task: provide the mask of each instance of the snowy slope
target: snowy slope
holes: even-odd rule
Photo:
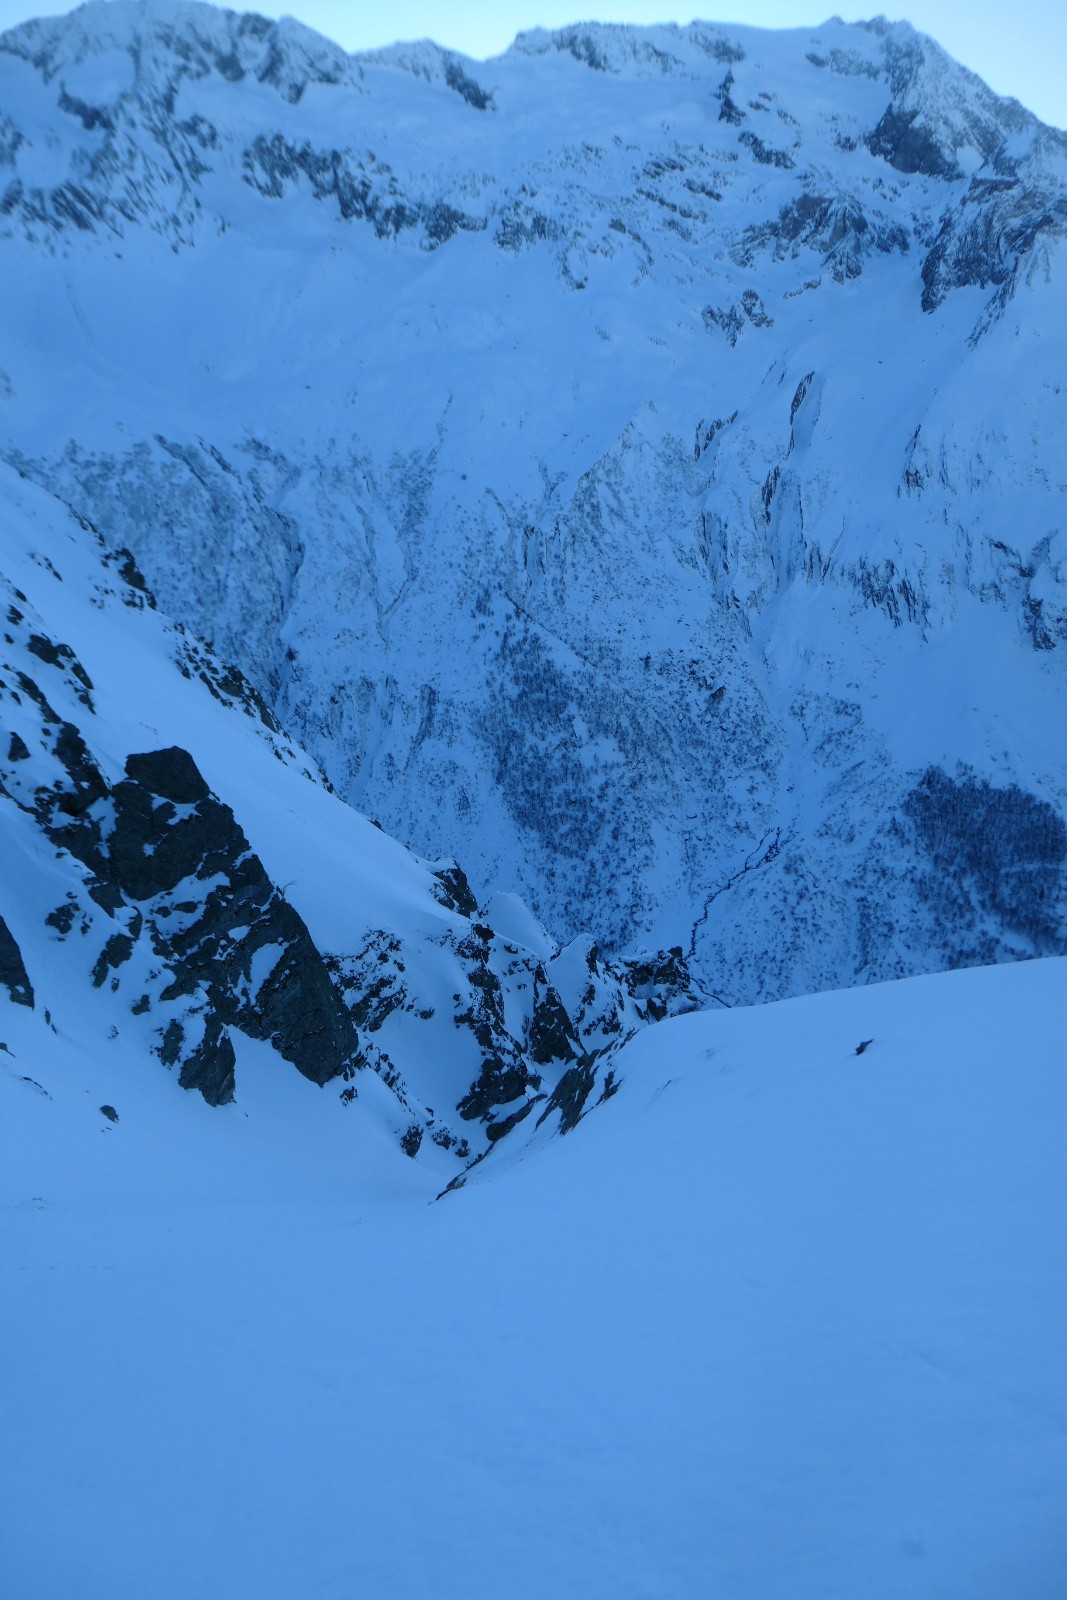
[[[515,1126],[569,1129],[588,1102],[611,1090],[610,1058],[632,1033],[673,1011],[697,1005],[680,950],[626,965],[606,962],[588,936],[558,951],[521,904],[498,896],[480,912],[456,863],[425,864],[337,798],[236,672],[156,609],[127,551],[109,559],[94,532],[45,492],[2,467],[4,516],[0,571],[0,849],[0,994],[25,1010],[29,1056],[87,1061],[136,1058],[141,1073],[165,1073],[217,1105],[243,1096],[237,1055],[252,1039],[323,1089],[338,1115],[371,1113],[446,1185]]]
[[[134,554],[164,606],[235,661],[344,795],[426,856],[462,859],[479,895],[520,893],[559,943],[589,927],[614,950],[682,946],[708,986],[733,1001],[1064,950],[1067,775],[1061,725],[1065,626],[1063,303],[1066,138],[992,92],[905,24],[842,25],[775,34],[733,27],[581,28],[524,34],[501,59],[475,65],[425,43],[352,59],[302,28],[191,5],[118,1],[13,30],[0,39],[0,206],[6,306],[0,336],[0,450]]]
[[[37,1050],[26,1009],[0,1002],[0,1243],[5,1313],[0,1322],[0,1576],[12,1600],[181,1600],[203,1597],[533,1597],[792,1600],[799,1594],[906,1600],[1060,1600],[1067,1571],[1067,1191],[1063,1185],[1065,964],[1047,961],[933,977],[664,1022],[617,1056],[625,1088],[567,1139],[495,1168],[433,1205],[434,1173],[403,1158],[373,1117],[342,1122],[319,1090],[252,1043],[237,1104],[212,1110],[120,1046],[99,1060]]]
[[[772,33],[714,26],[534,30],[484,65],[421,43],[355,58],[297,25],[166,0],[115,0],[0,34],[0,1361],[0,1592],[14,1600],[480,1596],[751,1600],[1061,1600],[1067,1568],[1067,1193],[1062,1174],[1067,923],[1063,294],[1067,138],[991,92],[904,23]]]

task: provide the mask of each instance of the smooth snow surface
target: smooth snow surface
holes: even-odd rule
[[[805,1600],[1060,1600],[1067,1584],[1067,1200],[1062,1158],[1067,1111],[1067,962],[1047,961],[926,978],[673,1021],[641,1034],[617,1059],[626,1087],[568,1137],[516,1156],[502,1146],[459,1192],[433,1202],[433,1173],[403,1157],[375,1118],[338,1115],[336,1103],[260,1046],[240,1044],[236,1104],[214,1111],[134,1053],[48,1054],[38,1020],[23,1008],[0,1004],[0,1255],[4,1275],[0,1346],[0,1587],[11,1600],[352,1600],[357,1597]]]

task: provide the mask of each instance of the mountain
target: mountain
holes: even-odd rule
[[[463,861],[479,894],[520,893],[558,943],[589,929],[614,953],[680,945],[706,988],[735,1002],[1066,949],[1067,754],[1057,726],[1067,625],[1062,508],[1065,410],[1059,307],[1067,209],[1067,137],[996,95],[905,24],[874,22],[774,34],[742,29],[589,27],[523,34],[502,58],[476,65],[426,43],[351,58],[300,26],[196,6],[114,0],[0,37],[6,322],[0,438],[5,458],[134,556],[161,605],[236,665],[344,797],[425,856]]]
[[[5,512],[0,809],[11,865],[0,888],[0,980],[42,1030],[91,1055],[124,1036],[215,1105],[233,1100],[239,1054],[253,1038],[348,1102],[375,1076],[375,1115],[451,1184],[508,1134],[568,1129],[619,1086],[613,1057],[637,1031],[677,1011],[1067,950],[1067,753],[1060,727],[1064,652],[1060,328],[1052,319],[1063,233],[1067,138],[1001,100],[906,25],[832,23],[817,32],[598,27],[523,34],[500,60],[476,66],[426,43],[352,58],[298,26],[194,6],[114,1],[0,35],[5,318],[0,435]]]
[[[352,57],[296,24],[157,0],[112,0],[0,35],[0,215],[7,309],[0,363],[0,454],[94,526],[109,551],[129,550],[162,608],[234,666],[346,799],[428,860],[461,860],[479,898],[518,894],[559,945],[589,931],[616,957],[680,947],[704,990],[732,1003],[1067,950],[1067,747],[1060,736],[1067,612],[1063,291],[1067,137],[988,89],[907,24],[831,22],[815,30],[587,26],[522,34],[503,57],[477,64],[426,43]]]
[[[1059,1600],[1067,1557],[1062,1254],[1067,824],[1064,316],[1067,137],[993,94],[910,27],[881,20],[776,34],[714,26],[534,30],[486,64],[421,43],[354,57],[296,24],[161,0],[113,0],[0,34],[0,1273],[0,1591],[16,1600],[567,1596]]]
[[[101,1063],[113,1050],[160,1063],[214,1106],[234,1099],[239,1053],[255,1040],[346,1104],[370,1094],[370,1110],[414,1157],[424,1141],[443,1184],[462,1181],[462,1167],[520,1124],[565,1131],[616,1082],[608,1063],[624,1041],[652,1021],[697,1005],[681,951],[627,963],[608,961],[588,936],[556,951],[521,902],[498,895],[481,915],[460,866],[422,863],[336,797],[244,679],[184,629],[160,616],[128,551],[109,555],[96,534],[43,491],[4,467],[3,640],[0,650],[0,809],[6,865],[0,887],[0,998],[29,1012],[25,1066],[66,1056]]]

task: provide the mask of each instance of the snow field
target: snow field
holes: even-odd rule
[[[236,1105],[214,1112],[135,1056],[79,1057],[14,1008],[3,1011],[0,1219],[5,1285],[1,1564],[12,1600],[310,1596],[722,1597],[775,1600],[801,1595],[1058,1600],[1067,1570],[1067,1187],[1063,1184],[1065,963],[1047,961],[933,977],[665,1023],[636,1039],[620,1059],[624,1089],[570,1135],[517,1158],[503,1145],[459,1192],[433,1204],[433,1174],[401,1157],[363,1098],[347,1112],[260,1046],[241,1047]],[[96,1109],[106,1093],[121,1119],[112,1126]]]

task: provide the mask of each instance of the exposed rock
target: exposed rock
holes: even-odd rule
[[[305,1075],[320,1084],[340,1074],[357,1052],[357,1034],[302,920],[272,884],[229,809],[212,796],[188,753],[177,748],[131,756],[126,763],[127,780],[113,788],[115,823],[108,840],[108,860],[122,893],[138,903],[186,892],[195,911],[187,917],[152,920],[154,950],[166,960],[172,978],[162,997],[175,997],[204,987],[213,1017],[270,1043]],[[182,1074],[200,1088],[209,1079],[212,1095],[231,1067],[229,1041],[212,1036]]]
[[[1010,169],[998,175],[980,174],[974,178],[960,202],[945,214],[936,238],[922,265],[922,307],[927,313],[936,310],[953,290],[969,287],[995,287],[1001,292],[997,304],[1002,309],[1041,242],[1067,237],[1067,196],[1042,185],[1031,185]]]
[[[135,938],[126,934],[113,934],[108,939],[92,970],[92,980],[94,987],[102,987],[110,970],[117,969],[129,960],[133,952]]]
[[[453,56],[446,56],[444,66],[445,80],[449,87],[474,109],[481,111],[489,110],[493,104],[493,94],[482,89],[478,82],[466,73],[459,59]]]
[[[904,111],[890,105],[867,140],[871,153],[882,157],[898,170],[905,173],[920,173],[927,176],[951,180],[960,176],[957,164],[923,123],[918,110]]]
[[[795,164],[792,156],[786,151],[769,146],[751,131],[744,131],[738,137],[739,142],[748,148],[758,163],[786,170],[792,169]]]
[[[456,1025],[471,1030],[483,1056],[481,1070],[456,1108],[464,1120],[487,1119],[500,1107],[509,1105],[526,1092],[540,1088],[541,1077],[531,1069],[520,1045],[507,1029],[501,984],[488,962],[487,938],[480,938],[477,924],[471,936],[460,944],[457,952],[469,963],[468,970],[471,987],[471,1003],[468,1009],[456,1014]]]
[[[463,917],[472,918],[476,916],[478,909],[477,901],[470,887],[465,873],[458,863],[452,863],[446,866],[434,869],[434,875],[440,886],[440,902]]]
[[[571,1021],[556,990],[544,979],[540,980],[535,1000],[529,1035],[530,1054],[536,1064],[546,1066],[552,1062],[574,1060],[582,1049]]]
[[[423,1128],[414,1122],[407,1128],[400,1141],[401,1147],[406,1155],[413,1159],[417,1155],[423,1141]]]
[[[796,258],[804,248],[818,252],[822,262],[839,282],[860,276],[866,259],[873,253],[906,253],[909,248],[908,235],[902,227],[879,216],[868,216],[855,200],[806,192],[782,207],[776,220],[749,227],[734,254],[742,265],[751,265],[761,251],[769,248],[780,261],[788,255]]]
[[[32,1009],[34,1005],[34,992],[27,973],[20,950],[4,919],[0,916],[0,983],[5,987],[12,1002]]]
[[[545,1122],[553,1112],[559,1112],[559,1131],[563,1134],[572,1130],[580,1120],[593,1089],[596,1079],[593,1063],[588,1057],[584,1058],[565,1072],[554,1089],[538,1119],[538,1124]]]
[[[70,674],[77,682],[79,687],[75,690],[78,699],[90,710],[94,709],[92,698],[92,682],[70,647],[63,643],[58,644],[39,634],[31,633],[28,640],[28,648],[31,654],[43,662]]]
[[[639,1005],[648,1021],[659,1021],[666,1017],[679,1015],[702,1008],[704,1001],[693,981],[682,947],[676,946],[665,952],[658,952],[643,958],[626,960],[623,964],[624,980],[631,996]]]

